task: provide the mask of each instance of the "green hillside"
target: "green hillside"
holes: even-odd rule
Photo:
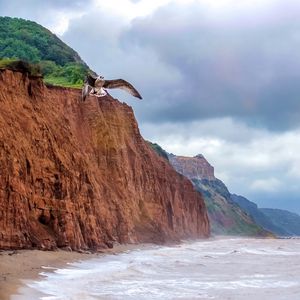
[[[168,154],[167,152],[156,143],[153,143],[149,141],[147,141],[147,142],[152,149],[160,156],[167,160],[168,161],[169,161]]]
[[[284,210],[280,209],[262,208],[259,210],[268,217],[275,226],[285,232],[285,234],[283,235],[290,236],[300,236],[300,215]]]
[[[230,199],[242,208],[249,215],[255,220],[255,222],[265,229],[279,236],[288,236],[290,235],[287,230],[284,226],[278,226],[276,223],[276,217],[274,220],[262,211],[257,205],[246,198],[235,194],[231,194]],[[298,228],[300,224],[298,220]],[[281,218],[281,216],[279,216],[279,221]],[[299,234],[300,232],[300,227],[299,229]]]
[[[87,72],[90,71],[88,67],[76,52],[48,30],[35,22],[29,21],[23,19],[6,17],[0,17],[0,58],[3,63],[3,59],[19,59],[30,63],[40,69],[46,82],[57,85],[80,87]]]
[[[224,183],[220,180],[216,178],[215,180],[199,179],[195,179],[192,180],[196,190],[200,192],[204,197],[211,224],[211,230],[213,234],[220,235],[256,236],[273,236],[268,232],[266,231],[257,223],[242,209],[235,203],[231,200],[230,195],[231,195]]]

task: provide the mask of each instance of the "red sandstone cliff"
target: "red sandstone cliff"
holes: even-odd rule
[[[46,87],[40,78],[31,78],[21,73],[4,70],[0,74],[0,248],[30,248],[34,247],[48,249],[67,246],[73,249],[93,249],[110,246],[114,242],[162,242],[184,238],[208,237],[209,233],[209,224],[203,199],[193,188],[189,180],[176,173],[168,163],[157,155],[145,142],[141,136],[132,110],[128,105],[120,103],[109,96],[98,99],[94,97],[88,98],[86,102],[80,104],[80,90],[53,87]]]
[[[214,175],[214,167],[210,165],[203,155],[199,154],[197,156],[193,157],[188,157],[171,155],[170,154],[169,159],[171,163],[177,171],[185,176],[190,179],[197,179],[201,180],[203,179],[212,180],[216,180],[215,176]]]

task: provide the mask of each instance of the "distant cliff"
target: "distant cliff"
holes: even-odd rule
[[[200,154],[194,157],[190,157],[176,156],[172,154],[169,157],[170,162],[177,171],[191,180],[197,190],[203,194],[207,208],[213,234],[235,235],[256,236],[267,236],[271,234],[261,227],[243,210],[236,203],[231,200],[231,195],[224,183],[214,176],[214,169],[207,161],[204,156]]]
[[[278,209],[264,208],[260,208],[254,203],[244,197],[233,194],[230,198],[236,203],[254,219],[257,224],[279,236],[300,236],[300,217],[298,214],[294,213],[284,210]]]
[[[298,214],[288,211],[280,209],[264,208],[260,208],[260,211],[264,213],[271,221],[274,225],[275,226],[285,232],[284,236],[300,236],[300,217]]]
[[[276,226],[272,221],[257,205],[246,198],[238,195],[232,194],[231,197],[232,201],[233,201],[237,204],[246,212],[252,217],[255,222],[265,229],[270,231],[276,234],[276,235],[283,236],[288,235],[287,231],[282,227]]]
[[[202,179],[215,181],[216,179],[214,175],[214,169],[208,162],[201,153],[194,157],[177,156],[170,153],[169,158],[170,162],[177,171],[178,172],[182,174],[191,180],[194,179],[202,180]]]
[[[147,242],[161,243],[182,238],[196,238],[209,236],[209,223],[203,199],[194,189],[190,181],[177,173],[163,158],[159,157],[141,137],[132,109],[108,96],[102,98],[90,97],[85,103],[80,103],[80,90],[45,86],[41,78],[32,78],[24,73],[2,70],[0,76],[0,248],[33,248],[52,249],[58,247],[69,247],[73,249],[96,249],[100,247],[111,247],[114,242],[126,243]]]

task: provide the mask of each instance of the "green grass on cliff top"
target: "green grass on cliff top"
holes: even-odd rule
[[[47,84],[49,84],[57,86],[67,87],[81,89],[83,84],[83,81],[81,81],[78,83],[74,83],[74,84],[69,82],[65,77],[50,77],[52,76],[44,78],[44,82]]]
[[[78,80],[76,80],[74,84],[67,75],[65,76],[58,76],[54,74],[48,74],[45,76],[43,76],[42,72],[42,68],[40,64],[34,64],[28,63],[25,61],[20,60],[12,58],[1,59],[0,57],[0,69],[6,69],[23,72],[23,73],[27,73],[31,76],[40,77],[44,77],[44,82],[47,84],[51,84],[52,85],[65,87],[78,88],[78,89],[82,88],[83,81],[82,79]]]

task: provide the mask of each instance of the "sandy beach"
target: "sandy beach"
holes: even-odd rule
[[[89,258],[97,254],[85,254],[74,252],[69,252],[60,250],[56,251],[23,250],[22,250],[10,251],[6,251],[0,252],[0,300],[9,300],[11,295],[16,294],[18,290],[22,285],[22,280],[27,279],[33,279],[37,278],[42,270],[42,266],[58,268],[66,264],[66,263]]]
[[[131,249],[135,249],[137,245],[133,245],[117,245],[112,249],[105,249],[101,252],[95,253],[81,253],[61,250],[53,251],[27,250],[22,250],[0,251],[0,300],[10,300],[13,295],[17,295],[21,287],[24,286],[23,280],[37,279],[40,272],[45,271],[42,267],[57,268],[63,267],[68,263],[89,259],[102,255],[116,253],[120,253]],[[138,245],[139,248],[140,248],[146,245]]]
[[[298,300],[300,296],[300,272],[299,259],[300,239],[272,239],[228,238],[214,238],[206,240],[184,241],[180,244],[160,246],[141,245],[121,246],[107,252],[115,255],[67,253],[62,251],[54,252],[26,251],[12,255],[8,253],[0,255],[1,267],[1,275],[6,276],[6,280],[2,282],[0,299],[20,300],[51,299],[67,299],[80,300],[84,299],[149,300],[195,299],[238,300],[262,300],[266,299],[279,300]],[[54,273],[53,267],[60,267]],[[69,266],[68,262],[74,262]],[[50,268],[40,268],[44,266]]]

